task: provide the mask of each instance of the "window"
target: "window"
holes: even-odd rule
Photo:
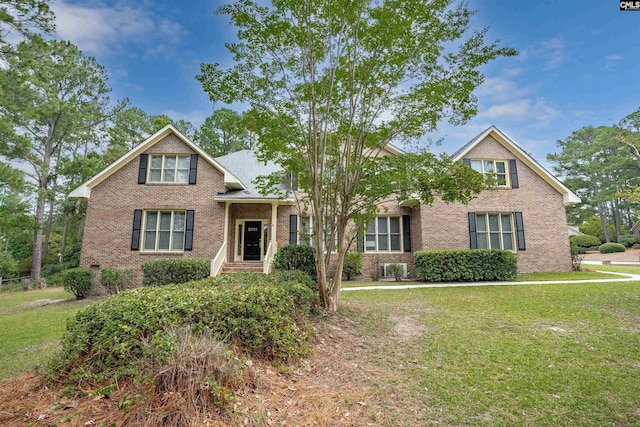
[[[143,244],[143,250],[148,251],[183,251],[185,240],[185,225],[186,211],[145,211],[145,220]]]
[[[514,250],[514,235],[513,218],[512,214],[476,214],[475,218],[476,222],[477,244],[477,249],[495,249]]]
[[[149,170],[149,182],[164,183],[188,183],[189,179],[190,161],[190,156],[166,155],[151,155],[151,164]]]
[[[314,231],[314,224],[313,217],[309,216],[300,216],[300,227],[299,231],[300,235],[300,244],[314,248],[316,247],[316,239]]]
[[[505,188],[508,184],[507,160],[470,160],[470,164],[471,168],[475,170],[484,174],[492,174],[495,176],[497,185]]]
[[[398,216],[379,216],[371,221],[367,228],[365,238],[365,251],[370,252],[402,251],[401,242],[401,218]]]

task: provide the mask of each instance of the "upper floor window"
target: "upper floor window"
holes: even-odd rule
[[[375,252],[402,251],[402,246],[401,217],[397,216],[378,216],[370,222],[367,228],[365,238],[365,251],[370,252]]]
[[[190,155],[151,155],[151,162],[149,170],[149,182],[172,183],[188,183],[189,179],[190,161]]]
[[[186,211],[145,211],[143,250],[148,251],[183,251],[185,242],[185,229]]]
[[[471,168],[481,173],[486,174],[492,174],[495,176],[497,185],[501,187],[505,187],[508,186],[508,177],[507,160],[481,160],[471,159],[470,164]]]

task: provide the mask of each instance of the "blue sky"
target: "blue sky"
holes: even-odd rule
[[[444,123],[433,137],[444,137],[443,148],[450,153],[490,125],[495,125],[531,153],[537,160],[547,166],[546,154],[556,150],[556,140],[565,138],[573,131],[587,125],[605,125],[614,123],[640,107],[640,12],[621,12],[617,0],[553,1],[470,0],[470,6],[478,11],[475,21],[477,27],[490,26],[490,36],[519,51],[519,57],[500,59],[483,68],[486,83],[478,89],[479,114],[465,126],[455,127]],[[176,119],[186,119],[198,126],[216,108],[224,106],[211,104],[195,78],[201,62],[231,63],[223,43],[234,39],[235,32],[223,17],[212,14],[221,2],[212,0],[96,1],[57,0],[52,5],[57,18],[57,37],[71,41],[108,68],[113,99],[129,98],[131,104],[153,114],[164,113]]]

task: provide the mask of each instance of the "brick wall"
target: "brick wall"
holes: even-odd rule
[[[161,257],[199,257],[213,259],[223,242],[224,213],[224,204],[212,200],[218,191],[225,191],[223,175],[200,156],[198,162],[197,185],[175,184],[137,184],[139,163],[139,156],[133,159],[119,170],[92,189],[86,215],[81,256],[81,266],[88,267],[95,265],[100,267],[117,266],[133,268],[136,283],[140,283],[142,275],[142,263],[150,259]],[[194,227],[193,250],[179,253],[164,254],[145,253],[131,250],[131,241],[134,209],[194,209]],[[194,153],[183,142],[173,135],[169,135],[148,149],[145,153],[186,154]]]

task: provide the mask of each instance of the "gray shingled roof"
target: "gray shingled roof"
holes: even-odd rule
[[[246,190],[236,190],[217,195],[216,198],[221,199],[229,198],[234,199],[277,199],[281,197],[277,194],[262,195],[256,187],[255,182],[256,178],[263,175],[268,175],[282,170],[279,166],[272,162],[263,163],[255,157],[255,153],[250,150],[240,150],[214,159],[232,173],[246,186]],[[284,184],[280,187],[283,191],[287,190]]]

